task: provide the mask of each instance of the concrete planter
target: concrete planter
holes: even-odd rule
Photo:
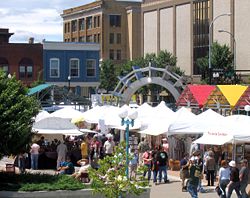
[[[20,192],[4,191],[0,191],[0,197],[9,198],[53,198],[57,197],[64,198],[83,198],[81,197],[88,198],[103,198],[105,197],[99,194],[94,194],[93,196],[93,190],[91,189],[81,189],[83,190],[69,191],[60,190],[56,191],[46,191],[26,192]],[[126,198],[150,198],[150,188],[146,188],[145,192],[143,192],[140,196],[132,195],[127,195]]]

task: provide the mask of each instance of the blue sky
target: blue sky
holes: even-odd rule
[[[0,0],[0,28],[9,28],[10,32],[15,33],[11,38],[9,42],[27,42],[29,37],[34,37],[36,42],[40,42],[44,39],[52,41],[63,41],[63,32],[62,19],[60,15],[64,9],[86,4],[95,1],[93,0]]]

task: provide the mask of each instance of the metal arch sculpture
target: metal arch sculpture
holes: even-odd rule
[[[120,102],[124,104],[128,104],[129,103],[132,96],[138,89],[148,84],[156,84],[161,86],[165,88],[171,93],[173,97],[177,100],[180,94],[180,90],[185,88],[185,85],[188,79],[184,76],[180,76],[177,74],[171,71],[172,66],[167,66],[164,68],[160,68],[152,67],[150,63],[148,67],[142,68],[134,66],[132,71],[130,73],[123,77],[117,77],[119,78],[119,82],[113,92],[113,95],[118,97],[120,98]]]

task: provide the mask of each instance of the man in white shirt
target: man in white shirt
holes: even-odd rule
[[[57,161],[57,170],[60,166],[60,163],[66,161],[67,147],[63,142],[59,142],[61,143],[57,146],[57,156],[58,154]]]
[[[105,155],[106,156],[112,156],[114,151],[115,145],[115,141],[114,143],[113,138],[112,136],[108,136],[108,140],[106,141],[105,142],[103,147]]]

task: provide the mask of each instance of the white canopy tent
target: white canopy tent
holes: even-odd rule
[[[74,109],[71,107],[65,107],[63,108],[58,110],[50,114],[52,117],[56,117],[60,118],[71,119],[69,120],[76,118],[82,117],[83,115],[83,113],[79,111]]]
[[[38,133],[39,134],[55,134],[72,135],[82,135],[82,132],[79,131],[78,128],[67,119],[60,118],[56,117],[49,117],[47,118],[46,118],[34,123],[32,130]]]

